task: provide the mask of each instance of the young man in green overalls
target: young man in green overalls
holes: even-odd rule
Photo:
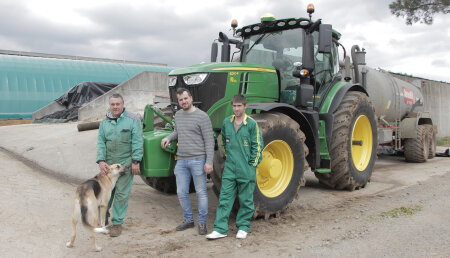
[[[237,189],[240,207],[236,219],[236,225],[238,230],[236,238],[245,239],[250,228],[250,221],[253,215],[254,211],[253,195],[256,181],[256,168],[262,159],[263,140],[257,122],[245,114],[245,110],[247,106],[245,97],[237,93],[232,99],[233,115],[224,120],[222,126],[222,145],[226,158],[225,164],[222,176],[222,184],[213,231],[205,237],[208,239],[215,239],[222,238],[227,236],[229,215],[233,206],[236,196]]]

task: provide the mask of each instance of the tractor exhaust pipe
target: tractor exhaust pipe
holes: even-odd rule
[[[218,44],[217,42],[213,42],[211,48],[211,62],[215,62],[217,61],[218,49]]]
[[[365,55],[366,53],[363,48],[362,52],[357,44],[351,47],[351,55],[353,64],[354,72],[354,83],[362,83],[359,77],[359,70],[358,65],[365,65]]]

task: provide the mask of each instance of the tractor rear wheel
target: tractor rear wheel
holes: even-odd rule
[[[417,125],[416,136],[415,138],[409,138],[405,140],[404,147],[404,152],[405,158],[407,162],[420,163],[426,162],[429,156],[429,149],[430,151],[429,143],[430,143],[428,130],[427,129],[427,125]]]
[[[303,175],[305,170],[310,169],[305,158],[308,154],[308,147],[304,144],[305,136],[297,123],[286,115],[279,113],[263,113],[252,115],[252,117],[259,125],[265,146],[262,152],[263,159],[256,171],[256,181],[257,185],[254,192],[254,200],[255,210],[254,217],[263,217],[267,218],[271,215],[277,215],[287,207],[298,194],[299,189],[305,182]],[[213,189],[218,196],[220,192],[222,173],[225,161],[221,148],[215,153],[214,164],[214,172],[210,175],[214,184]],[[220,145],[221,137],[218,137]]]
[[[346,93],[340,105],[334,113],[334,120],[330,151],[331,161],[331,173],[322,173],[314,172],[320,183],[332,188],[354,190],[365,186],[370,179],[376,159],[377,137],[377,128],[374,109],[367,95],[361,92],[355,91],[351,91]]]

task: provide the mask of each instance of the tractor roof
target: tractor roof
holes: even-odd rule
[[[253,35],[268,32],[278,31],[290,29],[299,28],[307,29],[311,27],[316,21],[311,21],[307,18],[287,18],[283,19],[274,20],[266,19],[259,23],[254,24],[245,26],[237,30],[236,33],[239,36],[247,37]],[[332,32],[333,37],[338,40],[340,39],[341,35],[339,32],[333,29]]]

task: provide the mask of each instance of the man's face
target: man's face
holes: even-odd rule
[[[114,117],[118,118],[120,116],[124,109],[124,104],[120,98],[112,98],[109,100],[110,108],[110,109]]]
[[[247,104],[239,103],[232,103],[233,113],[234,111],[235,116],[239,118],[243,116],[244,116],[246,107],[247,107]]]
[[[192,106],[193,99],[191,95],[190,97],[189,95],[186,91],[181,94],[177,94],[178,102],[179,106],[184,110],[186,111],[190,109]]]

